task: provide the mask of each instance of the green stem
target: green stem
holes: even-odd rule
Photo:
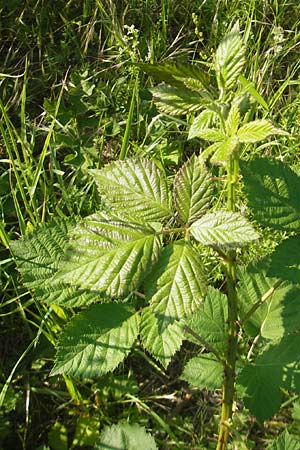
[[[238,333],[239,329],[238,322],[238,300],[236,286],[236,272],[235,251],[230,251],[227,258],[226,267],[227,296],[228,302],[228,320],[227,343],[227,350],[226,359],[224,365],[224,377],[222,403],[221,417],[220,421],[218,441],[216,450],[226,450],[229,437],[230,426],[233,410],[233,406],[235,391],[236,362],[238,347]],[[238,181],[238,154],[236,149],[228,163],[227,186],[227,191],[228,195],[227,202],[227,209],[234,212],[236,208],[236,184]]]

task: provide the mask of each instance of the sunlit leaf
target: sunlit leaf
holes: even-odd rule
[[[60,261],[66,250],[68,243],[68,234],[75,225],[74,219],[65,220],[61,219],[43,225],[31,233],[19,240],[10,242],[11,250],[15,258],[18,269],[22,275],[24,283],[33,293],[35,298],[48,304],[59,304],[66,307],[75,307],[92,303],[99,300],[99,295],[90,292],[86,292],[66,283],[65,280],[55,281],[55,274],[58,273]]]
[[[181,168],[176,175],[174,182],[174,202],[180,218],[185,223],[190,223],[202,216],[209,207],[212,199],[213,191],[212,176],[206,169],[199,157],[193,155]]]
[[[212,111],[208,110],[204,110],[194,119],[189,131],[188,138],[189,139],[191,139],[199,136],[199,133],[203,132],[203,130],[210,128],[212,120],[215,115],[216,114]]]
[[[179,87],[183,87],[184,83],[186,79],[198,81],[202,85],[202,89],[209,87],[209,80],[207,74],[203,70],[199,68],[194,65],[188,64],[172,63],[166,62],[168,63],[161,63],[151,64],[139,63],[138,66],[145,72],[152,76],[156,81],[160,82],[164,82],[172,86]]]
[[[185,338],[199,345],[200,344],[205,345],[206,342],[221,354],[226,353],[227,343],[227,324],[228,316],[227,297],[218,290],[212,287],[208,287],[207,295],[201,307],[186,320],[186,324],[194,333],[200,337],[200,339],[198,339],[187,331],[185,331]]]
[[[214,391],[221,388],[223,381],[223,376],[224,368],[222,364],[215,358],[213,354],[207,353],[207,354],[195,357],[190,360],[185,366],[181,378],[189,383],[193,386],[199,389],[206,389]]]
[[[131,425],[126,423],[120,424],[110,426],[105,428],[101,434],[99,440],[95,446],[95,450],[141,450],[141,449],[148,450],[158,450],[154,440],[152,436],[146,432],[145,428],[140,426],[136,424]]]
[[[288,134],[275,127],[270,121],[266,120],[257,120],[248,123],[244,125],[238,130],[237,134],[238,138],[241,143],[253,143],[258,142],[265,139],[270,136],[276,134]]]
[[[165,175],[160,171],[153,161],[146,159],[129,159],[125,161],[118,160],[107,165],[100,170],[92,170],[91,172],[96,182],[99,192],[103,196],[110,207],[120,215],[138,220],[155,222],[169,218],[172,214],[171,197],[169,196],[168,187]]]
[[[53,375],[64,373],[75,377],[86,378],[98,377],[106,373],[115,369],[119,364],[129,353],[133,344],[137,337],[139,330],[139,326],[140,316],[129,308],[121,304],[111,302],[95,305],[75,316],[64,329],[59,338],[55,365],[51,373]]]
[[[203,94],[183,88],[180,88],[169,86],[163,84],[151,89],[155,103],[158,109],[162,112],[166,114],[175,115],[182,115],[194,112],[200,111],[204,105],[211,102],[211,98]]]
[[[157,317],[159,329],[163,330],[176,320],[183,318],[192,313],[203,300],[206,292],[206,287],[198,253],[189,242],[181,240],[166,246],[161,254],[158,262],[145,283],[146,298],[150,300],[150,307]]]
[[[139,286],[157,258],[161,247],[161,242],[154,229],[137,223],[117,220],[115,216],[111,216],[99,213],[88,217],[82,221],[75,230],[61,265],[61,270],[56,276],[56,280],[68,282],[83,289],[88,289],[114,297],[123,297]]]
[[[230,248],[240,247],[254,240],[258,239],[259,236],[247,219],[240,214],[227,211],[218,211],[218,212],[207,214],[202,217],[192,224],[189,229],[192,235],[195,239],[203,244],[221,248]]]
[[[228,32],[222,40],[217,50],[215,60],[215,67],[217,80],[219,88],[228,90],[233,88],[243,68],[245,61],[245,49],[240,33],[238,23]]]
[[[142,313],[141,326],[140,334],[143,345],[148,352],[166,368],[171,361],[172,357],[180,348],[184,337],[181,325],[176,321],[170,324],[166,328],[162,329],[159,323],[160,316],[154,315],[150,308],[145,308]]]
[[[290,434],[286,429],[284,432],[267,447],[267,450],[299,450],[300,446],[300,440],[298,436],[294,436]]]

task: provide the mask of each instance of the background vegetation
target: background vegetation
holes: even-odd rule
[[[38,303],[23,286],[9,250],[9,243],[52,218],[92,214],[100,203],[96,189],[87,169],[102,167],[106,162],[129,155],[152,157],[171,179],[182,162],[201,146],[200,141],[187,141],[187,121],[160,114],[155,107],[149,89],[154,82],[150,75],[145,75],[135,62],[192,62],[210,71],[210,61],[222,36],[238,19],[247,43],[247,78],[253,80],[272,113],[255,105],[249,112],[252,118],[268,118],[291,134],[257,147],[244,157],[271,155],[299,168],[299,66],[300,6],[298,1],[218,0],[182,0],[73,1],[1,0],[1,30],[0,106],[1,160],[0,194],[1,281],[2,293],[0,309],[1,335],[0,360],[0,449],[64,449],[91,448],[102,426],[124,419],[138,422],[151,430],[160,448],[203,449],[213,448],[220,397],[206,392],[193,392],[178,376],[192,346],[185,346],[184,354],[177,354],[168,370],[163,369],[137,346],[118,372],[92,381],[78,382],[66,377],[49,377],[57,336],[73,312],[56,306],[50,307]],[[250,419],[245,409],[238,414],[232,449],[262,449],[287,426],[293,434],[300,435],[300,401],[286,392],[286,401],[278,416],[262,425]],[[221,282],[218,266],[207,260],[211,281],[217,285]],[[272,243],[270,237],[266,241],[266,252]]]

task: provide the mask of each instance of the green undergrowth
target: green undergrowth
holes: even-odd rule
[[[1,3],[0,134],[0,229],[1,335],[0,358],[0,448],[43,450],[107,448],[114,435],[116,448],[136,435],[146,449],[215,449],[222,402],[221,384],[214,392],[207,386],[196,388],[189,384],[190,375],[183,369],[197,353],[205,359],[205,345],[186,341],[171,354],[155,355],[145,313],[144,337],[136,326],[129,349],[101,373],[99,365],[89,362],[88,374],[80,366],[64,367],[68,336],[62,342],[61,333],[82,317],[92,321],[96,309],[107,305],[110,316],[128,318],[132,311],[146,310],[148,299],[156,295],[150,281],[142,286],[159,254],[161,245],[174,247],[178,255],[184,233],[189,234],[201,260],[206,282],[224,296],[228,292],[224,280],[222,244],[219,253],[215,251],[220,242],[208,242],[201,229],[192,224],[226,207],[227,190],[226,183],[227,169],[218,153],[209,149],[216,141],[202,131],[215,119],[212,114],[198,123],[195,119],[201,111],[194,75],[184,71],[190,63],[207,77],[209,95],[222,105],[221,117],[227,117],[235,86],[223,86],[215,67],[216,51],[224,35],[238,23],[246,50],[242,74],[238,86],[239,129],[254,121],[270,127],[256,140],[244,139],[239,130],[241,171],[247,182],[236,185],[236,212],[254,219],[254,230],[243,223],[246,248],[236,250],[242,284],[252,283],[259,292],[264,292],[258,281],[249,280],[243,270],[252,261],[274,255],[268,277],[286,278],[285,283],[299,283],[297,253],[288,270],[280,267],[280,260],[298,248],[297,228],[285,228],[284,218],[290,217],[289,209],[282,213],[283,221],[274,223],[265,214],[274,193],[265,190],[261,179],[275,172],[286,181],[291,176],[291,192],[298,192],[299,162],[299,59],[300,7],[298,1],[216,1],[135,0],[114,2],[109,0],[54,2],[5,0]],[[158,214],[153,205],[148,206],[146,224],[136,212],[135,227],[130,229],[113,217],[117,229],[114,243],[138,236],[154,238],[146,249],[147,256],[124,293],[117,283],[110,287],[104,271],[96,293],[86,273],[81,273],[76,264],[93,253],[93,244],[87,250],[79,239],[85,227],[102,227],[110,213],[110,201],[124,216],[131,203],[115,183],[125,169],[123,187],[137,173],[147,174],[147,167],[158,175],[168,195],[159,199],[163,206]],[[297,449],[300,433],[300,403],[297,390],[288,385],[281,386],[279,407],[265,417],[252,400],[258,395],[254,388],[248,396],[239,394],[231,426],[229,449]],[[188,163],[198,165],[198,154],[212,159],[208,164],[211,187],[206,187],[211,208],[191,216],[185,210],[186,197],[176,190],[176,180],[181,182]],[[256,356],[256,330],[261,317],[257,314],[244,333],[239,349],[251,362]],[[169,84],[173,89],[185,87],[194,93],[194,107],[187,98],[167,98]],[[164,314],[172,322],[178,318],[176,308],[162,309],[158,296],[153,302],[159,314]],[[262,329],[264,342],[273,340],[272,328],[266,319]],[[75,230],[74,256],[67,246],[67,236]],[[193,313],[197,305],[188,297],[185,315]],[[101,210],[93,223],[87,224],[81,219],[89,216]],[[152,274],[157,284],[161,282],[162,265]],[[175,185],[175,208],[167,198]],[[251,364],[244,371],[244,379],[255,370]],[[288,329],[297,335],[299,328],[295,320],[292,326]],[[171,256],[165,249],[161,260],[167,262]],[[32,273],[32,261],[36,259],[40,267]],[[54,275],[61,269],[62,257],[65,271],[60,276]],[[116,303],[106,303],[111,296],[119,298]],[[295,316],[292,297],[289,314]],[[262,157],[273,162],[259,165]],[[56,244],[47,249],[49,239]],[[297,212],[298,207],[294,198],[292,205]],[[231,125],[235,128],[233,109]],[[262,238],[254,240],[257,231]],[[193,289],[204,289],[199,283]]]

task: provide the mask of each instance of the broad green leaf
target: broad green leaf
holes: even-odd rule
[[[81,224],[75,229],[64,259],[61,263],[61,269],[56,278],[80,287],[82,289],[89,289],[96,292],[119,298],[125,296],[139,286],[157,258],[161,247],[161,242],[154,229],[133,222],[127,223],[112,216],[111,220],[105,214],[95,214],[83,220]]]
[[[97,187],[100,193],[105,199],[109,206],[119,215],[147,222],[153,222],[167,219],[172,216],[171,199],[169,195],[167,181],[165,176],[152,161],[145,159],[129,159],[125,161],[120,160],[112,162],[99,170],[92,170],[91,173],[96,181]]]
[[[289,434],[287,430],[285,430],[280,436],[267,447],[267,450],[299,450],[300,446],[300,442],[299,437]]]
[[[145,308],[142,314],[140,335],[143,345],[147,351],[165,367],[167,367],[176,351],[180,349],[183,339],[184,338],[181,325],[176,321],[166,327],[162,330],[159,324],[160,316],[156,317],[150,308]]]
[[[105,428],[102,433],[98,441],[95,446],[95,450],[105,449],[110,450],[158,450],[154,440],[152,436],[146,432],[145,428],[135,424],[130,425],[125,423],[123,424],[119,424],[110,426]]]
[[[189,362],[185,365],[184,370],[180,378],[186,381],[196,388],[201,389],[207,389],[213,391],[221,388],[223,381],[223,376],[224,368],[222,364],[215,358],[213,354],[208,353],[203,355],[192,358]]]
[[[300,317],[298,312],[300,307],[300,288],[290,283],[286,282],[276,286],[277,278],[266,277],[266,271],[252,264],[247,269],[239,267],[238,274],[239,282],[238,284],[239,310],[241,321],[256,303],[265,299],[259,307],[251,316],[245,324],[245,329],[252,338],[259,334],[266,339],[277,339],[282,337],[286,334],[296,331],[300,329]]]
[[[269,111],[269,107],[267,103],[264,99],[259,93],[256,89],[253,83],[248,81],[243,75],[239,75],[238,79],[239,81],[247,92],[267,111]]]
[[[215,116],[215,112],[208,110],[204,110],[194,119],[192,124],[189,130],[188,139],[191,139],[199,136],[199,133],[203,132],[203,130],[208,129],[210,128],[211,124],[212,121]]]
[[[254,240],[259,238],[259,236],[246,218],[241,215],[242,214],[226,211],[216,211],[218,212],[207,214],[192,224],[189,229],[193,237],[198,241],[205,245],[222,248],[231,248],[240,247]]]
[[[229,158],[233,152],[237,147],[238,143],[238,139],[236,135],[234,135],[227,138],[216,147],[214,153],[209,161],[214,164],[223,164],[223,165],[227,164]]]
[[[75,225],[74,219],[65,220],[61,219],[42,226],[33,232],[28,234],[20,240],[11,242],[11,250],[15,258],[18,269],[22,275],[26,287],[32,291],[35,298],[48,304],[59,304],[66,307],[76,307],[89,304],[99,300],[99,296],[93,293],[85,292],[65,283],[65,280],[55,281],[55,275],[58,271],[60,262],[68,244],[68,233]]]
[[[226,139],[226,135],[221,131],[217,129],[213,128],[197,128],[197,133],[195,129],[192,137],[198,137],[204,140],[207,140],[213,142],[222,142]]]
[[[240,160],[241,171],[243,176],[248,201],[254,218],[262,225],[278,229],[290,231],[299,231],[300,227],[300,179],[287,165],[280,161],[264,158],[259,158],[247,163]]]
[[[279,408],[281,403],[281,388],[295,391],[296,393],[300,393],[300,334],[291,334],[278,341],[273,341],[272,344],[267,346],[251,365],[247,365],[242,371],[237,380],[240,387],[240,391],[244,398],[245,405],[256,417],[260,421],[266,420],[273,416]]]
[[[227,297],[218,290],[212,287],[208,287],[207,295],[201,307],[186,320],[186,325],[203,340],[203,346],[205,341],[222,355],[226,352],[228,311],[227,302]],[[187,330],[184,335],[186,339],[199,345],[202,342],[191,335]]]
[[[59,340],[55,365],[50,375],[55,375],[63,373],[76,377],[85,378],[89,378],[98,377],[106,373],[115,369],[119,364],[129,353],[133,344],[137,337],[139,329],[140,316],[129,308],[121,304],[111,302],[94,305],[74,317],[65,328],[61,334]]]
[[[174,202],[180,218],[186,224],[191,223],[203,215],[209,207],[212,199],[213,193],[212,176],[206,169],[200,158],[194,155],[187,161],[177,173],[174,182]]]
[[[237,134],[238,138],[241,143],[253,143],[258,142],[265,139],[270,136],[276,134],[288,134],[275,127],[270,121],[266,120],[257,120],[251,122],[244,125],[238,130]]]
[[[217,50],[215,60],[215,67],[217,80],[220,90],[228,90],[233,88],[243,68],[245,61],[245,50],[240,33],[238,24],[236,24],[229,33],[227,33],[221,42]]]
[[[173,115],[182,115],[194,112],[200,111],[204,105],[211,102],[211,98],[203,94],[183,88],[171,87],[163,84],[151,89],[153,95],[154,101],[158,109],[163,113]]]
[[[181,240],[166,246],[162,252],[158,261],[147,279],[145,283],[145,291],[147,299],[150,300],[150,308],[155,314],[157,318],[159,329],[162,331],[177,319],[181,319],[187,316],[196,310],[203,300],[206,292],[206,287],[203,274],[201,261],[197,252],[189,242]]]
[[[145,72],[152,76],[156,81],[160,82],[164,82],[172,86],[179,87],[183,87],[186,79],[193,80],[200,82],[203,88],[209,88],[210,86],[209,80],[205,72],[194,65],[186,64],[172,63],[168,63],[160,64],[162,63],[151,64],[139,63],[138,66]]]
[[[300,283],[300,236],[293,236],[279,244],[273,253],[271,257],[271,261],[268,273],[271,276],[279,277],[285,280],[289,280],[295,283]]]

